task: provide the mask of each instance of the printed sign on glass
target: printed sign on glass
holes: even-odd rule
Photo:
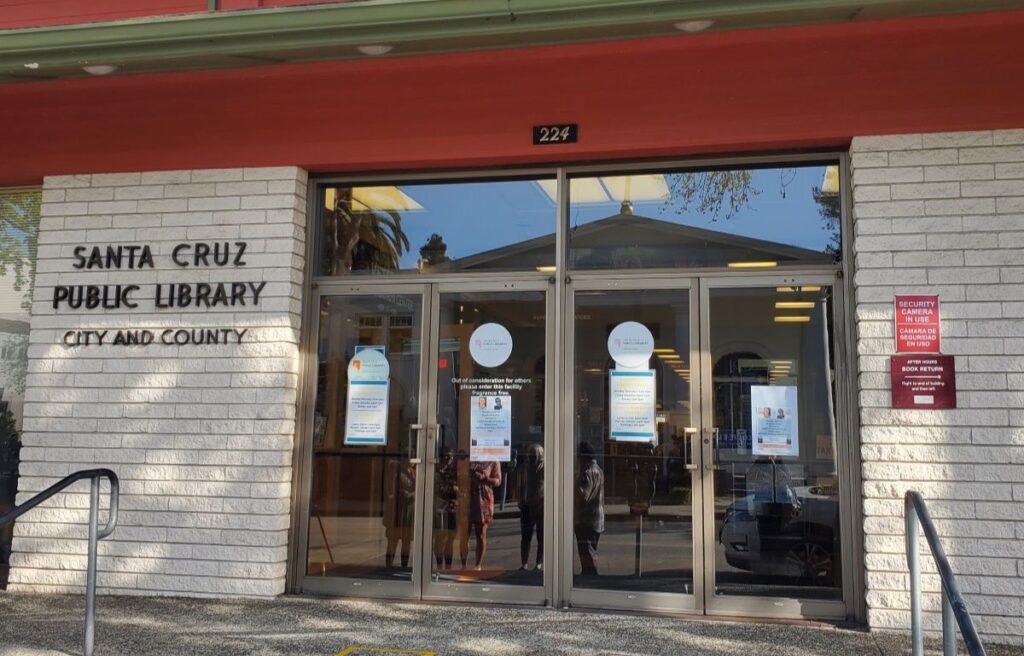
[[[799,454],[799,428],[796,386],[779,386],[751,385],[751,403],[752,449],[754,455],[781,456],[795,456]]]
[[[940,327],[939,295],[896,295],[894,299],[896,350],[901,353],[940,353]]]
[[[627,369],[647,368],[654,349],[654,338],[649,329],[641,323],[633,321],[626,321],[615,326],[609,335],[607,345],[609,354],[619,367]]]
[[[511,413],[512,396],[508,395],[471,395],[470,440],[470,460],[474,462],[485,462],[489,461],[506,462],[511,461],[511,430],[512,426]]]
[[[482,367],[491,368],[497,367],[505,363],[511,355],[513,344],[511,333],[499,323],[485,323],[475,329],[470,338],[469,348],[472,359]]]
[[[390,364],[384,354],[377,349],[364,349],[354,356],[348,366],[348,383],[347,388],[344,445],[385,445],[387,441],[388,400]]]
[[[657,438],[656,425],[656,379],[654,370],[634,371],[614,370],[609,372],[609,415],[610,439],[614,441],[641,442],[655,442]]]

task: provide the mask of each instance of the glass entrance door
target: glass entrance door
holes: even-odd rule
[[[648,280],[640,284],[614,283],[575,284],[571,296],[574,312],[567,370],[572,378],[564,404],[563,496],[565,511],[563,559],[572,605],[693,611],[702,592],[702,527],[700,519],[699,418],[696,293],[685,282]]]
[[[417,285],[390,288],[378,286],[362,291],[354,289],[318,295],[319,327],[313,379],[316,387],[312,423],[312,445],[306,463],[309,473],[308,510],[305,516],[306,561],[304,587],[306,591],[393,597],[417,596],[418,538],[423,522],[420,511],[423,484],[421,435],[426,418],[425,342],[427,335],[427,286]]]
[[[553,334],[547,282],[520,284],[513,283],[440,285],[435,295],[436,320],[431,338],[436,353],[432,360],[432,417],[428,436],[426,506],[428,531],[423,540],[425,570],[429,572],[424,589],[424,597],[538,603],[545,600],[545,553],[550,552],[550,501],[545,493],[548,488],[551,416],[547,401],[551,371],[548,353]]]
[[[832,320],[834,298],[830,278],[780,279],[773,284],[762,277],[702,282],[703,425],[703,448],[706,531],[706,611],[721,614],[845,617],[836,439]]]

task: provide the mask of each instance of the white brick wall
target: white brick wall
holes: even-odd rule
[[[1024,130],[856,138],[852,143],[859,377],[864,494],[867,598],[871,628],[907,630],[909,599],[902,526],[902,493],[912,487],[924,494],[980,631],[991,641],[1024,645]],[[941,294],[942,350],[957,357],[957,410],[912,411],[890,409],[888,357],[893,351],[893,294]],[[926,560],[926,621],[932,629],[939,627],[938,582],[930,562]]]
[[[214,595],[274,595],[284,591],[305,233],[306,173],[299,168],[289,167],[48,177],[45,181],[29,358],[21,471],[21,500],[77,469],[107,466],[118,472],[122,486],[120,523],[113,537],[99,544],[99,587],[108,592]],[[74,495],[61,495],[17,522],[10,588],[17,590],[75,591],[84,584],[86,484],[79,483]],[[133,346],[65,347],[61,337],[67,329],[176,328],[231,327],[249,329],[242,344],[207,346]],[[266,281],[258,306],[157,311],[153,303],[155,283]],[[52,301],[55,284],[139,284],[138,310],[53,310]],[[154,269],[79,270],[72,268],[75,245],[150,244],[155,261]],[[244,267],[181,268],[171,263],[170,252],[177,243],[247,241]]]

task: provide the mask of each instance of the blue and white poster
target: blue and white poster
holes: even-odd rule
[[[654,370],[611,370],[609,374],[609,415],[610,439],[614,441],[639,442],[653,442],[657,441],[656,422],[656,379]]]
[[[754,455],[779,456],[795,456],[799,454],[797,391],[797,386],[773,386],[751,385],[751,408],[753,433],[752,438],[752,448]]]
[[[388,400],[390,364],[384,354],[375,348],[359,349],[349,363],[345,423],[344,445],[368,445],[381,446],[387,443]]]
[[[511,458],[511,436],[512,422],[511,413],[512,399],[511,395],[481,395],[471,395],[470,456],[471,462],[509,462]]]

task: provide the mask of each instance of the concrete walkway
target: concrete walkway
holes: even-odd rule
[[[907,653],[906,639],[835,628],[683,619],[620,614],[481,606],[420,604],[294,597],[265,600],[210,600],[146,597],[99,597],[96,656],[193,655],[197,656],[288,655],[330,656],[349,649],[351,655],[382,652],[350,649],[354,647],[388,648],[432,652],[440,656],[533,656],[547,654],[604,654],[620,656],[671,656],[740,654],[746,656],[891,656]],[[82,653],[83,597],[0,593],[0,656],[35,656]],[[1020,654],[1024,651],[994,648],[989,654]]]

